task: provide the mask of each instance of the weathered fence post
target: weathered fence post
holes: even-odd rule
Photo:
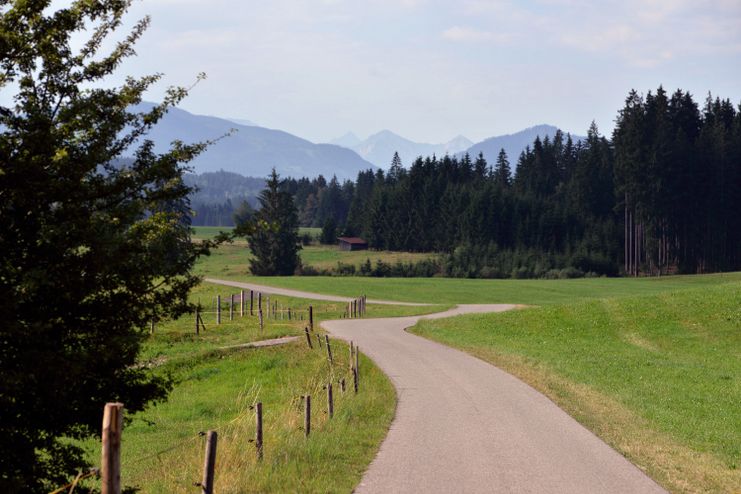
[[[353,379],[354,391],[357,395],[358,391],[358,370],[357,368],[353,368],[352,373],[353,371]]]
[[[327,391],[328,413],[328,417],[331,418],[333,417],[334,408],[333,401],[333,392],[332,385],[331,381],[330,381],[327,386]]]
[[[313,315],[313,307],[311,304],[309,307],[309,327],[312,332],[314,330]]]
[[[233,321],[234,315],[234,294],[230,294],[229,316],[229,320],[232,321]]]
[[[120,457],[121,437],[123,422],[123,404],[119,403],[108,403],[105,405],[102,425],[102,442],[101,465],[101,494],[121,494],[120,464]]]
[[[350,345],[349,349],[350,353],[349,366],[351,371],[354,367],[354,350],[353,341],[350,341]]]
[[[203,476],[201,484],[202,494],[213,494],[214,475],[217,443],[217,439],[218,435],[216,431],[210,430],[207,433],[205,454],[204,461]]]
[[[244,317],[245,307],[245,294],[244,290],[240,290],[240,317]]]
[[[332,348],[329,344],[329,335],[324,334],[324,341],[327,345],[327,358],[329,359],[329,363],[333,365],[334,361],[332,358]]]
[[[308,345],[310,349],[313,349],[313,347],[309,331],[308,327],[306,328],[305,329],[305,333]]]
[[[252,316],[254,315],[253,311],[254,299],[254,291],[252,290],[250,290],[250,316]]]
[[[325,335],[325,340],[327,349],[328,359],[331,365],[332,363],[333,365],[333,358],[331,349],[330,342],[328,335]]]
[[[308,437],[311,431],[311,396],[307,395],[303,398],[305,399],[304,418],[304,428],[305,436]]]
[[[261,402],[256,403],[256,437],[255,439],[257,456],[258,460],[263,460],[263,424],[262,415],[263,411]]]
[[[151,321],[150,334],[154,334],[155,330],[155,320],[153,317]]]
[[[217,294],[216,313],[216,320],[217,324],[221,324],[221,296]]]
[[[355,349],[355,364],[354,368],[359,372],[359,346],[356,346]]]
[[[318,334],[316,334],[319,348],[322,348],[322,343],[321,336]]]
[[[195,312],[195,334],[198,335],[200,327],[199,326],[199,309],[200,308],[196,307]]]

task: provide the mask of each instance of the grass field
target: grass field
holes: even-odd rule
[[[385,435],[395,410],[395,393],[389,380],[368,360],[361,356],[361,392],[356,396],[351,391],[341,394],[338,380],[344,376],[351,390],[348,346],[337,340],[331,340],[336,364],[329,366],[325,348],[319,349],[313,336],[314,350],[309,349],[303,336],[308,321],[295,319],[313,305],[315,322],[340,317],[345,308],[343,303],[322,302],[271,295],[270,302],[277,302],[284,316],[268,317],[265,296],[265,328],[260,332],[257,316],[250,317],[247,304],[245,317],[239,317],[239,289],[203,283],[192,292],[191,301],[201,303],[206,330],[195,336],[194,315],[187,315],[178,320],[158,323],[144,347],[140,362],[158,373],[170,374],[177,383],[168,400],[134,416],[124,430],[122,452],[122,480],[124,485],[137,486],[147,493],[194,492],[193,482],[200,481],[204,441],[197,432],[215,428],[219,433],[216,481],[216,492],[350,492],[357,484]],[[261,462],[256,462],[253,444],[247,441],[254,436],[254,411],[248,408],[258,401],[264,404],[265,459]],[[368,317],[407,315],[443,310],[445,306],[414,307],[368,306]],[[255,349],[234,347],[238,344],[282,336],[302,336],[299,340],[285,345]],[[300,429],[302,418],[300,395],[312,395],[312,435],[307,441]],[[322,388],[329,380],[335,384],[335,417],[329,421],[326,412],[326,391]],[[99,442],[92,440],[84,444],[94,465],[100,463]],[[222,297],[222,325],[215,324],[215,295]],[[232,292],[235,296],[234,320],[229,320],[229,302]],[[292,313],[291,322],[286,318],[289,306]]]
[[[282,287],[336,295],[350,296],[359,293],[364,293],[370,298],[386,299],[407,302],[423,302],[445,304],[468,303],[510,303],[534,305],[566,303],[580,299],[651,295],[667,291],[698,287],[708,287],[741,280],[741,272],[700,276],[675,276],[656,278],[591,278],[568,280],[494,280],[439,278],[388,278],[340,277],[250,277],[251,281]],[[232,279],[241,279],[238,275]]]
[[[378,258],[387,263],[394,264],[398,261],[405,262],[414,262],[431,257],[433,254],[395,252],[385,251],[340,251],[336,246],[318,245],[304,246],[299,254],[304,265],[308,265],[320,269],[327,269],[336,268],[338,263],[351,264],[357,268],[369,258],[374,264]],[[195,269],[198,274],[226,279],[241,280],[250,275],[249,270],[249,260],[251,256],[248,246],[244,240],[238,240],[233,243],[224,245],[213,251],[212,255],[201,259]],[[213,230],[212,235],[218,233]]]
[[[413,332],[471,353],[521,378],[551,398],[562,408],[601,437],[673,492],[739,492],[741,488],[741,316],[741,281],[714,286],[706,282],[719,277],[669,279],[662,282],[664,286],[702,285],[695,289],[649,294],[649,282],[632,284],[641,295],[622,298],[603,298],[497,314],[465,316],[453,319],[420,322]],[[626,288],[620,280],[608,280]]]

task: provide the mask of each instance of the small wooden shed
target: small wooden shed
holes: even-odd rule
[[[340,250],[350,251],[361,250],[368,250],[368,243],[364,240],[360,238],[356,237],[338,237],[339,246]]]

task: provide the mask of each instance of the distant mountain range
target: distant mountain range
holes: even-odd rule
[[[274,166],[283,177],[315,177],[321,174],[327,178],[336,175],[339,180],[355,179],[359,171],[377,168],[389,169],[394,152],[398,152],[404,166],[409,167],[418,156],[461,155],[467,151],[473,158],[481,152],[490,164],[494,164],[500,149],[504,148],[514,169],[520,154],[536,137],[554,136],[558,128],[551,125],[538,125],[513,134],[492,137],[475,144],[462,135],[443,143],[435,144],[413,142],[386,129],[362,140],[350,132],[326,144],[316,144],[286,132],[242,123],[252,123],[247,120],[233,120],[193,114],[176,108],[171,110],[147,136],[155,142],[155,150],[162,152],[168,149],[170,142],[177,139],[190,143],[219,138],[234,129],[232,134],[219,140],[190,164],[196,174],[200,174],[222,170],[246,176],[265,178]],[[144,103],[136,109],[143,111],[151,108],[154,104]],[[575,142],[585,138],[578,136],[572,136]]]
[[[321,174],[327,177],[337,176],[340,180],[355,179],[359,171],[375,167],[352,150],[332,144],[316,144],[283,131],[269,129],[257,126],[242,125],[236,122],[215,117],[197,115],[175,108],[170,110],[152,130],[147,137],[155,143],[155,149],[160,152],[167,150],[170,142],[177,139],[190,143],[219,138],[234,128],[233,134],[216,142],[190,164],[197,174],[223,170],[254,177],[266,177],[274,166],[281,176],[304,177],[315,177]],[[137,110],[145,110],[152,107],[152,103],[143,103]]]
[[[339,138],[329,141],[333,144],[343,146],[353,150],[366,160],[381,168],[388,168],[395,152],[398,152],[404,166],[409,166],[419,155],[424,157],[434,155],[441,156],[447,154],[455,154],[468,148],[474,143],[463,136],[458,136],[448,142],[439,144],[418,143],[407,139],[388,130],[383,130],[361,141],[356,135],[350,132]]]

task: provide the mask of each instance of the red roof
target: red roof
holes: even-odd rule
[[[368,243],[364,240],[360,238],[356,237],[338,237],[338,241],[353,244],[362,244],[364,245]]]

